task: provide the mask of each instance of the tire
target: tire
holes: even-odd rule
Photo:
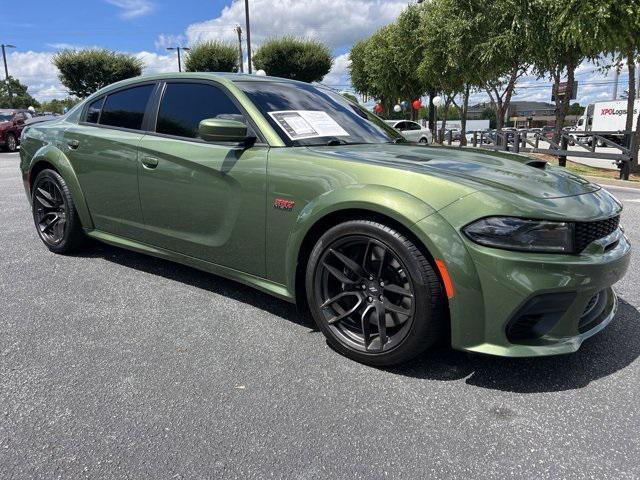
[[[79,250],[87,241],[71,194],[65,181],[55,170],[45,169],[38,174],[34,182],[32,190],[32,209],[35,226],[40,238],[50,251],[60,254],[68,254]]]
[[[374,366],[390,366],[406,362],[421,354],[441,337],[448,322],[444,296],[438,276],[428,260],[412,241],[394,229],[377,222],[368,220],[353,220],[332,227],[317,242],[310,255],[307,267],[305,285],[309,307],[314,320],[327,339],[328,344],[341,354],[362,363]]]
[[[17,145],[18,147],[16,136],[12,133],[8,133],[6,136],[5,143],[5,147],[8,152],[13,152],[17,151]]]
[[[419,143],[425,145],[427,145],[429,143],[427,138],[425,137],[423,137],[419,139]]]

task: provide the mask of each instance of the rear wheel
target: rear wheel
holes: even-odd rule
[[[17,149],[17,141],[16,137],[13,133],[9,133],[6,135],[5,146],[6,144],[6,149],[10,152],[15,152]]]
[[[362,363],[379,366],[398,364],[414,358],[434,343],[441,336],[445,323],[444,302],[439,279],[428,261],[416,246],[402,234],[387,226],[373,221],[355,220],[333,227],[322,236],[312,251],[307,268],[306,280],[307,298],[314,319],[332,347],[341,353]]]
[[[56,253],[70,253],[81,247],[86,239],[70,192],[63,178],[56,171],[49,169],[45,169],[38,174],[34,182],[32,190],[32,206],[35,225],[40,238],[49,249]]]
[[[422,144],[427,144],[429,143],[427,138],[426,137],[422,137],[421,139],[420,137],[419,143]]]

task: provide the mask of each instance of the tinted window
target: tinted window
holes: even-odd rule
[[[404,122],[400,122],[395,125],[395,128],[402,131],[406,129],[406,123]]]
[[[421,128],[419,124],[412,122],[406,122],[407,129],[410,130],[421,130]]]
[[[124,90],[107,96],[102,111],[99,124],[132,129],[141,129],[143,118],[147,103],[155,85],[145,85]]]
[[[101,109],[104,102],[104,97],[96,100],[90,104],[87,110],[86,122],[93,123],[98,123],[99,118]]]
[[[159,108],[156,132],[171,135],[192,138],[198,138],[198,130],[199,124],[203,119],[216,118],[235,120],[245,123],[245,119],[241,112],[225,92],[219,88],[209,84],[187,83],[168,83]]]
[[[363,108],[350,102],[340,95],[326,88],[307,84],[272,81],[238,81],[236,83],[252,101],[280,136],[285,144],[289,146],[334,144],[383,143],[402,141],[401,136],[383,121]]]

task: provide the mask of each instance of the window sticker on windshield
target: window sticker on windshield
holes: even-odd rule
[[[309,138],[333,136],[350,136],[330,115],[323,111],[292,110],[290,111],[283,111],[269,112],[269,114],[278,124],[284,131],[291,140],[296,140]]]

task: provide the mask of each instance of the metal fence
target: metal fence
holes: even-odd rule
[[[560,166],[566,166],[567,156],[611,160],[615,162],[620,170],[620,178],[629,179],[629,166],[634,150],[634,136],[632,131],[591,131],[587,132],[563,131],[557,143],[551,138],[536,130],[504,130],[494,132],[474,131],[468,144],[474,147],[500,151],[508,151],[518,153],[537,153],[558,156]],[[455,139],[452,131],[448,131],[441,143],[451,145]],[[619,153],[596,151],[596,147],[607,147],[617,149]],[[543,148],[539,143],[544,142],[549,144],[549,148]],[[581,149],[569,150],[569,146],[577,146]]]

